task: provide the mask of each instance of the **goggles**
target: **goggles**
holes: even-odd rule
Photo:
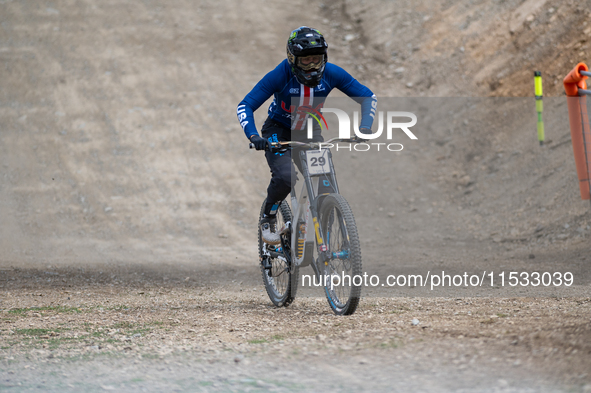
[[[324,60],[324,55],[309,55],[311,56],[298,57],[297,60],[297,65],[302,69],[306,71],[307,71],[320,68]]]

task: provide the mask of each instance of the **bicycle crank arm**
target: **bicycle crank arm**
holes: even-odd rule
[[[283,252],[269,251],[268,252],[269,256],[272,258],[277,258],[287,262],[287,260],[284,255]]]

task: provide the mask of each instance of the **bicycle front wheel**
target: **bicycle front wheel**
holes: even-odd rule
[[[266,291],[273,304],[279,307],[291,305],[295,297],[297,289],[299,276],[297,267],[291,265],[290,234],[288,233],[284,238],[282,245],[269,245],[263,242],[261,234],[261,230],[259,225],[258,234],[258,245],[262,276]],[[292,220],[291,210],[287,202],[283,201],[279,207],[277,214],[277,230],[286,223]],[[262,218],[265,202],[263,202],[259,219]]]
[[[353,214],[349,205],[345,198],[339,194],[329,194],[322,203],[319,216],[322,234],[328,248],[327,253],[328,258],[323,266],[318,266],[320,272],[324,275],[325,291],[329,304],[335,314],[340,315],[350,315],[354,313],[358,305],[361,292],[361,281],[355,286],[356,278],[362,276],[362,264],[359,238]]]

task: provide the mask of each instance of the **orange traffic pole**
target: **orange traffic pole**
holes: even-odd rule
[[[579,181],[581,199],[586,200],[591,199],[590,190],[590,177],[589,164],[591,164],[591,132],[587,110],[586,95],[579,96],[579,89],[586,91],[587,86],[585,81],[588,77],[581,74],[581,71],[588,71],[587,65],[583,63],[579,63],[575,67],[564,79],[563,83],[567,97],[572,144],[577,173]]]

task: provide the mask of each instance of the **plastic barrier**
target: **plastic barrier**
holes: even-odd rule
[[[581,199],[586,200],[591,199],[590,190],[590,173],[589,168],[591,164],[591,133],[587,109],[587,85],[585,80],[589,78],[581,73],[588,71],[587,65],[583,63],[579,63],[575,67],[564,79],[563,83],[566,91],[569,115],[571,135],[573,150],[580,189]]]

